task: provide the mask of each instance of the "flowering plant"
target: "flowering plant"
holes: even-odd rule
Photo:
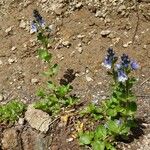
[[[80,132],[79,135],[79,140],[81,145],[90,145],[93,149],[94,150],[115,150],[115,146],[114,141],[119,138],[123,139],[127,139],[129,134],[131,134],[131,129],[135,127],[136,127],[135,118],[135,114],[137,109],[136,98],[133,92],[132,93],[132,88],[136,80],[134,77],[130,76],[130,73],[135,70],[138,69],[139,65],[134,61],[129,59],[128,55],[124,54],[121,57],[120,63],[116,63],[118,62],[118,58],[119,57],[115,56],[115,53],[112,48],[109,48],[107,52],[109,52],[108,53],[102,65],[107,68],[107,72],[113,79],[113,89],[112,94],[109,99],[102,101],[101,106],[101,107],[96,104],[91,104],[85,108],[82,112],[82,114],[87,114],[93,117],[97,120],[98,119],[102,121],[103,123],[96,128],[95,131],[90,131]]]
[[[58,85],[55,83],[51,81],[48,81],[47,84],[48,89],[45,90],[41,89],[37,92],[37,94],[40,98],[40,101],[36,102],[34,106],[36,107],[34,108],[40,109],[47,112],[51,115],[55,115],[59,113],[63,107],[66,107],[74,105],[77,101],[76,102],[77,98],[70,95],[68,94],[71,92],[72,88],[69,84],[67,85]],[[49,34],[50,30],[48,26],[46,26],[46,24],[43,18],[37,10],[34,10],[33,13],[34,20],[31,23],[31,33],[37,32],[37,38],[41,45],[41,48],[38,49],[38,54],[39,58],[48,64],[48,71],[44,72],[43,74],[48,77],[53,77],[57,74],[58,70],[58,64],[51,64],[52,56],[48,49],[49,39]]]

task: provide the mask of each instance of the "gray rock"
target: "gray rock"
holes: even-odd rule
[[[16,129],[12,128],[4,130],[3,134],[2,143],[2,149],[7,150],[21,150],[22,149],[21,146],[21,141],[18,135],[18,133]]]
[[[51,118],[47,113],[42,111],[42,110],[35,109],[33,106],[34,105],[29,105],[27,111],[25,113],[25,118],[33,129],[34,127],[35,129],[45,133],[49,130],[49,127],[51,122]]]
[[[28,129],[23,131],[21,135],[22,143],[23,150],[48,150],[50,148],[52,140],[52,136],[51,135],[47,135],[40,133],[39,133],[35,131],[30,128]],[[21,148],[20,150],[22,150]]]

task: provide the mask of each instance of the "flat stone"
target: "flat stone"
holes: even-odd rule
[[[29,105],[26,112],[25,113],[25,118],[33,129],[34,127],[35,129],[45,133],[49,130],[49,127],[51,122],[51,118],[47,113],[42,111],[43,110],[36,109],[32,106],[34,105]]]

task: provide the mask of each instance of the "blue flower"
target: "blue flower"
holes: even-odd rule
[[[37,26],[35,21],[32,21],[31,24],[31,32],[33,33],[38,31]]]
[[[108,69],[111,69],[112,65],[115,59],[116,61],[117,57],[116,57],[114,52],[112,48],[108,48],[107,52],[108,52],[107,56],[105,58],[104,62],[101,64],[104,66]]]
[[[42,17],[37,10],[34,10],[33,12],[33,16],[38,24],[39,25],[42,27],[45,27],[45,22]]]
[[[130,60],[128,56],[129,55],[123,54],[121,57],[121,65],[126,68],[128,68],[129,64],[130,64]]]
[[[118,120],[116,120],[116,122],[118,126],[122,124],[122,120],[120,119]]]
[[[119,69],[121,70],[118,70],[117,74],[118,72],[118,81],[121,82],[125,82],[128,78],[128,77],[123,70]]]
[[[139,68],[139,64],[138,66],[137,62],[133,61],[132,60],[130,64],[131,68],[131,69],[135,70]]]

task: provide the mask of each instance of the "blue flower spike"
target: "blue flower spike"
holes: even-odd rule
[[[45,22],[42,17],[37,10],[34,10],[33,13],[33,17],[36,19],[32,21],[31,24],[31,30],[30,31],[31,33],[38,32],[38,29],[41,28],[45,28]]]
[[[130,64],[130,60],[128,56],[129,55],[123,54],[121,57],[121,63],[123,67],[128,68],[129,64]]]
[[[33,16],[35,19],[39,26],[44,27],[45,27],[45,20],[44,22],[43,18],[38,11],[39,10],[34,10],[33,12]]]
[[[116,61],[117,57],[116,57],[114,52],[112,48],[108,48],[107,52],[108,52],[107,56],[105,58],[104,62],[101,64],[108,69],[111,69],[112,67],[112,65],[115,59]]]
[[[33,20],[31,23],[31,33],[37,32],[38,31],[37,26],[35,21]]]

